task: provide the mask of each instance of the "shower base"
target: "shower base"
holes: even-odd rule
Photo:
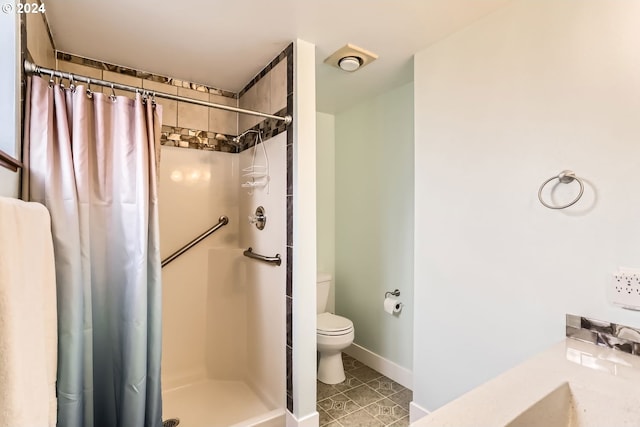
[[[240,381],[221,381],[205,379],[197,382],[166,390],[162,393],[163,401],[163,419],[180,418],[180,427],[199,427],[260,426],[283,425],[277,422],[284,419],[284,410],[273,410],[265,405],[258,395],[246,384]]]

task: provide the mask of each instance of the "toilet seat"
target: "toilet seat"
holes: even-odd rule
[[[346,318],[326,312],[328,313],[322,313],[317,315],[317,334],[327,336],[335,336],[346,335],[353,332],[353,325],[352,321]]]

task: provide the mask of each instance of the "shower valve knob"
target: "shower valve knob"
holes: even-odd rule
[[[263,230],[265,226],[266,222],[266,217],[264,212],[264,208],[260,205],[256,210],[254,215],[249,215],[248,218],[249,224],[255,224],[256,226],[259,230]]]
[[[264,221],[264,216],[260,216],[250,215],[248,216],[249,224],[253,224]]]

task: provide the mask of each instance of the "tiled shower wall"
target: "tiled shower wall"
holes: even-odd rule
[[[279,115],[286,115],[289,90],[287,78],[289,69],[287,65],[285,50],[269,64],[237,94],[232,92],[194,83],[93,60],[62,52],[57,52],[58,70],[66,72],[141,88],[151,93],[166,93],[193,99]],[[252,138],[244,138],[240,149],[228,142],[232,137],[252,128],[262,129],[264,141],[283,131],[286,127],[283,122],[178,101],[156,98],[155,101],[163,106],[163,120],[161,144],[191,148],[230,152],[241,151],[251,146]],[[122,95],[133,98],[136,93],[95,86],[91,90],[108,94]]]
[[[214,137],[218,134],[224,135],[228,139],[238,134],[238,113],[171,100],[156,98],[156,103],[163,105],[163,117],[161,141],[162,145],[168,145],[217,151],[234,152],[235,148],[231,145]],[[198,100],[237,107],[238,105],[237,94],[231,92],[193,83],[89,59],[61,52],[57,52],[58,70],[142,88],[150,92],[166,93]],[[92,90],[111,95],[112,88],[95,86]],[[116,90],[113,93],[133,98],[136,93]]]
[[[26,46],[32,60],[39,65],[50,68],[55,68],[55,48],[46,19],[45,15],[41,14],[31,14],[21,14],[25,27],[25,33],[23,36],[26,40]]]
[[[239,94],[239,104],[240,108],[265,112],[270,114],[283,115],[286,113],[287,101],[287,62],[282,60],[280,55],[273,61],[279,61],[270,64],[249,83]],[[259,117],[247,115],[240,115],[238,127],[239,132],[243,132],[252,127],[265,120]]]
[[[252,147],[255,140],[251,133],[242,139],[239,148],[215,137],[223,135],[228,139],[249,129],[261,130],[264,142],[286,130],[286,239],[287,251],[285,264],[286,274],[286,327],[286,408],[292,413],[294,408],[292,372],[293,359],[292,320],[293,295],[292,291],[293,239],[293,146],[294,124],[287,125],[283,122],[175,101],[157,98],[156,102],[163,106],[163,120],[161,144],[194,149],[230,152],[238,152]],[[237,94],[219,89],[92,60],[61,52],[57,52],[58,70],[142,88],[150,92],[161,92],[283,116],[293,112],[293,44],[290,44]],[[96,87],[91,90],[111,94],[113,89]],[[134,93],[115,90],[115,94],[135,97]]]

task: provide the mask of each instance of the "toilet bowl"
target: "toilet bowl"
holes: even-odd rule
[[[331,280],[331,276],[327,274],[318,273],[317,278],[317,350],[320,356],[318,368],[317,379],[322,382],[328,384],[336,384],[345,380],[345,375],[341,355],[342,351],[351,345],[354,339],[354,327],[352,321],[344,317],[336,315],[326,311],[329,298]]]
[[[342,358],[342,351],[352,344],[354,337],[354,331],[353,324],[349,319],[326,312],[317,315],[317,350],[320,354],[317,377],[318,380],[326,384],[336,384],[345,380],[345,376]]]

